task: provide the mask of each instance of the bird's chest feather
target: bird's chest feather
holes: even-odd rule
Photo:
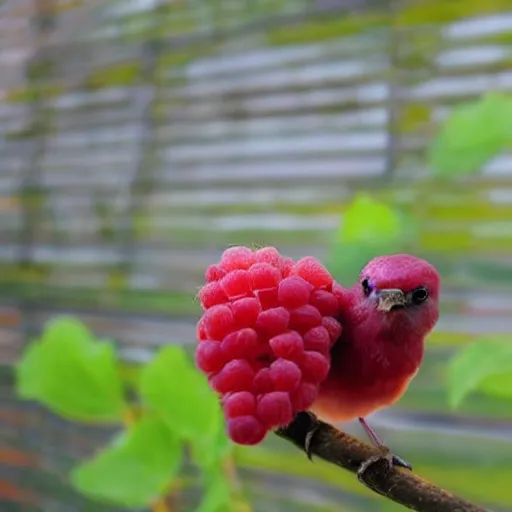
[[[358,331],[345,333],[336,345],[332,353],[331,372],[322,386],[319,399],[314,410],[322,416],[321,410],[337,411],[336,415],[330,414],[330,421],[343,421],[370,414],[378,409],[391,405],[404,393],[410,381],[418,371],[423,355],[423,341],[419,336],[405,335],[392,329],[383,329],[379,332],[371,331],[365,332],[365,326],[360,324]]]

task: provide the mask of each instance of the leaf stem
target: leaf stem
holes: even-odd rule
[[[230,487],[233,493],[233,510],[237,512],[252,512],[252,508],[249,502],[245,498],[238,474],[234,457],[230,454],[223,462],[222,467],[228,481],[229,481]]]
[[[135,424],[138,418],[138,415],[136,411],[133,407],[127,407],[124,412],[123,417],[123,424],[128,428],[134,424]]]
[[[140,410],[134,406],[130,406],[132,407],[127,407],[125,411],[124,410],[123,421],[125,427],[129,427],[136,423],[140,418],[142,414]],[[166,496],[162,496],[152,505],[151,512],[173,512],[166,500]]]
[[[152,509],[151,507],[152,512],[172,512],[166,501],[165,497],[161,497],[154,505],[153,503]]]

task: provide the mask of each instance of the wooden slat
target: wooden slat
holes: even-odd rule
[[[233,48],[197,41],[171,50],[166,40],[152,74],[141,74],[141,57],[146,51],[142,40],[125,41],[111,37],[88,43],[48,44],[43,55],[55,62],[54,74],[43,82],[53,92],[43,100],[50,124],[42,134],[31,135],[32,111],[23,94],[30,97],[30,84],[20,84],[18,102],[7,94],[0,104],[1,125],[7,136],[0,149],[0,261],[7,275],[41,288],[36,294],[63,294],[68,289],[83,289],[90,293],[115,293],[127,286],[132,290],[195,292],[205,266],[217,257],[223,246],[233,243],[272,242],[295,249],[297,256],[311,249],[300,244],[318,245],[319,257],[325,255],[329,239],[355,191],[370,187],[378,198],[393,195],[375,188],[377,179],[385,175],[389,145],[391,71],[400,82],[399,109],[412,127],[400,127],[397,144],[398,175],[408,184],[427,172],[421,160],[436,123],[442,122],[454,106],[492,88],[512,91],[512,75],[509,68],[512,13],[497,16],[448,24],[417,24],[395,28],[399,42],[398,70],[391,67],[388,27],[383,26],[370,36],[334,34],[323,41],[312,36],[296,44],[274,46],[275,29],[260,28],[260,38],[239,38]],[[512,156],[504,152],[483,167],[483,172],[456,195],[429,194],[421,208],[428,218],[420,230],[418,250],[453,258],[462,253],[487,265],[498,253],[505,259],[512,251],[507,220],[512,217]],[[43,153],[37,159],[42,189],[34,253],[35,272],[25,275],[15,266],[23,201],[19,191],[39,135],[44,137]],[[124,262],[121,227],[126,225],[131,186],[144,150],[140,142],[149,122],[153,127],[150,149],[146,153],[148,187],[133,190],[139,207],[134,218],[136,248],[130,258],[131,275],[118,270]],[[404,210],[415,211],[415,198],[399,201]],[[294,21],[280,29],[301,33],[301,26]],[[178,15],[193,18],[200,12],[187,7]],[[477,276],[465,289],[483,285],[483,278]],[[145,110],[147,97],[155,94],[150,113]],[[459,286],[456,270],[447,279]],[[472,309],[455,300],[452,306]],[[404,161],[420,162],[406,168]]]

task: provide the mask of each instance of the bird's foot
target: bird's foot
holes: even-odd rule
[[[311,451],[313,438],[319,427],[319,423],[317,417],[312,413],[308,411],[304,412],[309,416],[310,424],[308,431],[305,438],[304,446],[304,450],[307,456],[310,461],[312,460],[312,453]]]
[[[385,446],[379,447],[380,453],[369,458],[363,462],[357,472],[357,477],[359,481],[369,488],[373,488],[372,481],[372,475],[375,475],[375,472],[380,473],[388,473],[394,465],[395,466],[402,467],[411,470],[412,466],[407,462],[401,458],[395,455]]]
[[[376,433],[374,429],[368,424],[364,418],[360,417],[359,420],[363,428],[374,445],[386,455],[386,457],[390,457],[390,460],[393,466],[403,467],[407,469],[412,470],[412,466],[406,461],[400,457],[396,455],[392,454],[388,447],[384,444]]]
[[[389,472],[393,464],[393,456],[390,452],[384,453],[372,456],[363,462],[356,473],[358,480],[367,487],[372,488],[370,478],[372,471],[385,472]]]
[[[314,448],[315,435],[317,434],[322,424],[313,412],[303,411],[296,414],[293,420],[289,425],[276,429],[275,432],[278,436],[291,440],[298,447],[304,450],[309,460],[312,460]]]
[[[392,465],[405,468],[409,470],[412,470],[412,465],[400,457],[394,454],[391,454],[392,461]]]

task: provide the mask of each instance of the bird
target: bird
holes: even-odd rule
[[[435,326],[439,317],[440,276],[434,266],[424,259],[408,254],[391,254],[374,258],[363,268],[355,285],[350,288],[337,287],[336,293],[340,304],[339,315],[343,330],[340,337],[331,350],[331,366],[327,377],[320,387],[318,396],[310,409],[319,419],[331,423],[358,420],[371,441],[379,448],[388,450],[365,418],[375,412],[393,405],[400,399],[417,373],[424,357],[425,339]],[[393,454],[393,463],[411,469],[410,464]]]

